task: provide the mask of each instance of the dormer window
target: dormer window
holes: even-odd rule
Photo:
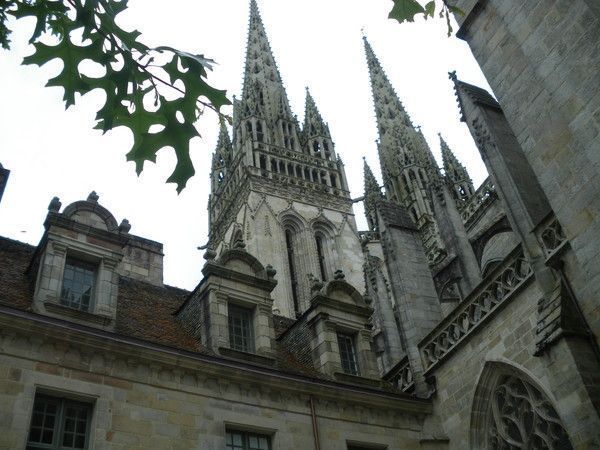
[[[230,348],[247,353],[252,353],[254,349],[253,322],[253,311],[250,309],[231,304],[228,304],[228,311],[229,332]]]
[[[60,301],[63,305],[84,311],[89,311],[92,302],[94,290],[97,267],[93,264],[75,259],[71,258],[67,258],[65,265],[63,279]]]
[[[354,341],[354,336],[342,333],[338,333],[337,336],[341,363],[343,372],[347,374],[356,376],[360,375]]]

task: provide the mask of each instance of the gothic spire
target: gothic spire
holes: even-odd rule
[[[380,187],[372,171],[365,158],[363,156],[364,166],[364,203],[365,213],[370,230],[377,230],[377,218],[376,209],[377,201],[383,198]]]
[[[383,138],[387,131],[391,131],[391,127],[387,126],[389,122],[401,122],[406,126],[412,128],[412,123],[399,98],[393,88],[370,44],[364,35],[363,40],[366,54],[376,115],[380,137]]]
[[[441,135],[440,133],[439,136],[445,177],[449,185],[454,188],[454,194],[458,199],[465,200],[474,192],[473,184],[468,172],[455,155]]]
[[[242,112],[244,116],[254,115],[273,120],[282,117],[293,121],[293,117],[283,83],[272,52],[260,14],[256,0],[250,0],[250,15],[242,99]]]
[[[303,130],[305,137],[308,138],[317,136],[326,137],[330,137],[330,134],[328,126],[323,119],[308,88],[306,88],[305,111],[305,116]]]

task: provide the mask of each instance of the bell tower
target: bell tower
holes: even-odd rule
[[[275,267],[278,284],[273,293],[274,309],[284,316],[294,317],[308,309],[312,286],[317,282],[343,278],[362,291],[362,255],[343,164],[336,151],[329,129],[307,88],[304,122],[302,126],[292,112],[285,89],[270,46],[256,1],[251,0],[244,80],[241,99],[234,100],[233,119],[233,135],[230,141],[228,129],[222,126],[213,162],[211,193],[209,203],[210,226],[209,237],[211,247],[219,253],[233,246],[242,246],[264,264]]]

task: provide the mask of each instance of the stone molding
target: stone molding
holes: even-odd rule
[[[519,246],[470,294],[427,336],[419,343],[419,349],[426,373],[445,360],[464,340],[485,323],[503,306],[533,278],[533,271]]]
[[[392,393],[365,386],[347,385],[335,381],[321,380],[281,372],[273,368],[256,366],[239,361],[177,349],[88,327],[63,320],[50,318],[0,305],[0,346],[5,354],[21,358],[23,345],[30,347],[29,356],[44,364],[56,364],[67,369],[90,371],[82,366],[82,361],[89,361],[94,357],[103,359],[103,364],[94,366],[93,377],[116,376],[131,382],[143,382],[139,379],[143,374],[152,384],[201,395],[208,390],[221,399],[220,383],[229,386],[236,384],[245,387],[239,392],[248,392],[249,398],[258,404],[273,402],[273,393],[278,393],[284,400],[287,407],[293,409],[300,407],[299,399],[307,395],[315,395],[323,406],[333,402],[338,410],[343,405],[353,408],[368,408],[373,410],[373,417],[382,417],[374,412],[390,415],[390,419],[422,417],[432,412],[431,402],[404,394]],[[77,334],[78,340],[73,342],[73,332]],[[327,417],[326,411],[321,409],[320,415]],[[222,395],[226,395],[232,391],[226,388]]]

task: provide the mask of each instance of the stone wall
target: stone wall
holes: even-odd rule
[[[424,416],[430,409],[429,402],[410,399],[399,395],[360,391],[356,388],[342,388],[248,367],[240,369],[224,359],[213,363],[196,359],[191,355],[167,349],[146,348],[139,342],[112,341],[65,331],[53,325],[51,330],[22,318],[12,319],[12,326],[6,326],[7,319],[3,316],[0,334],[0,448],[24,448],[36,390],[94,402],[91,449],[152,448],[196,448],[204,450],[222,450],[225,446],[225,427],[272,434],[273,450],[309,449],[314,447],[309,402],[314,398],[321,448],[331,450],[345,450],[347,441],[379,445],[389,450],[420,449],[418,438]]]
[[[446,434],[450,439],[450,449],[479,448],[471,445],[471,431],[476,388],[486,365],[492,362],[504,364],[513,368],[538,384],[552,403],[562,421],[574,448],[595,448],[600,445],[596,431],[600,425],[581,378],[587,376],[585,369],[577,366],[575,357],[577,352],[587,351],[580,341],[565,338],[541,357],[534,357],[537,317],[537,303],[542,294],[534,281],[530,283],[501,309],[495,311],[485,324],[461,342],[447,358],[430,370],[428,375],[434,375],[437,383],[437,391],[433,399],[435,415],[440,421]],[[594,360],[591,353],[589,359]]]
[[[163,286],[163,245],[157,242],[131,235],[126,246],[123,250],[124,255],[121,263],[118,268],[118,272],[122,275],[135,279],[145,281],[158,286]]]
[[[600,305],[597,300],[600,290],[600,266],[596,263],[600,256],[600,198],[597,194],[600,179],[600,4],[592,0],[576,0],[486,1],[460,0],[455,3],[467,13],[459,34],[467,41],[500,103],[521,146],[574,250],[576,267],[569,274],[586,316],[596,336],[600,336]]]

